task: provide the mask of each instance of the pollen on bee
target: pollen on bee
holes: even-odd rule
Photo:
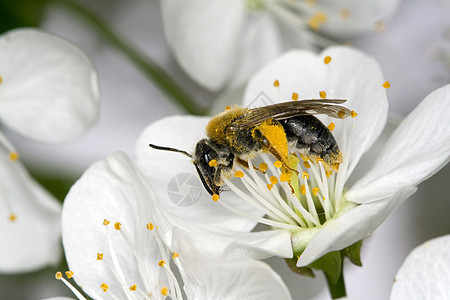
[[[158,263],[159,266],[162,267],[165,265],[165,261],[164,260],[160,260]]]
[[[305,185],[301,185],[300,187],[300,191],[302,195],[305,195],[306,194],[306,190]]]
[[[294,100],[298,100],[299,96],[298,97],[298,93],[293,92],[292,94],[292,98],[291,96],[292,100],[296,101]]]
[[[103,253],[97,253],[97,260],[102,260],[104,255]]]
[[[332,122],[328,125],[328,129],[331,131],[333,131],[335,128],[335,124]]]
[[[103,224],[104,225],[106,226],[107,225],[111,222],[106,219],[104,219]]]
[[[277,80],[275,80],[273,84],[275,88],[276,87],[279,87],[280,85],[279,81]]]
[[[303,164],[305,168],[310,168],[311,167],[308,161],[303,161]]]
[[[318,196],[317,195],[320,190],[320,188],[318,187],[314,187],[312,191],[312,194],[313,192],[314,196]]]
[[[345,8],[344,8],[340,10],[340,14],[343,19],[348,19],[350,17],[350,13],[349,9]]]
[[[62,273],[63,272],[58,271],[57,273],[56,271],[55,277],[57,280],[61,280],[62,276],[63,276]]]
[[[66,271],[65,274],[68,279],[72,278],[74,274],[74,272],[72,271]]]
[[[351,113],[351,117],[354,118],[358,115],[355,111],[352,110]]]
[[[385,81],[382,86],[387,89],[388,88],[390,88],[390,82],[389,81]]]
[[[268,169],[268,165],[266,163],[263,163],[259,164],[259,169],[262,171],[267,171]]]
[[[137,286],[138,285],[134,284],[130,286],[129,289],[131,291],[136,291],[137,290]]]
[[[291,175],[290,173],[282,173],[280,176],[280,181],[285,182],[286,182],[290,181]]]
[[[108,289],[109,288],[107,284],[106,283],[102,283],[100,286],[100,288],[104,291],[102,292],[106,292]]]
[[[9,215],[8,220],[12,222],[13,222],[17,219],[17,215],[12,213],[12,214]]]
[[[161,289],[161,294],[165,296],[169,295],[168,294],[168,287],[167,286],[163,286]]]
[[[218,164],[217,160],[213,159],[211,160],[210,160],[208,164],[209,164],[210,167],[216,167]]]
[[[278,160],[273,163],[274,167],[279,168],[283,167],[282,166],[282,162]]]
[[[324,59],[324,62],[325,64],[329,64],[331,62],[332,58],[330,56],[326,56]]]
[[[239,170],[240,171],[236,171],[235,173],[235,177],[239,178],[243,178],[244,177],[244,173],[243,172]]]
[[[114,225],[114,228],[117,230],[121,230],[121,223],[120,222],[116,222]]]
[[[273,185],[278,183],[278,178],[274,176],[271,176],[270,179],[271,184]]]
[[[326,92],[325,91],[321,91],[320,90],[319,95],[321,99],[325,99],[326,97]]]
[[[218,201],[220,199],[219,195],[215,194],[213,195],[212,196],[212,200],[214,201]]]

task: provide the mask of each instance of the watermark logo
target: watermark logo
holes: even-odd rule
[[[265,106],[274,104],[274,101],[263,92],[260,92],[249,104],[247,107],[249,108],[253,108]]]
[[[170,181],[167,188],[168,195],[171,202],[180,207],[189,207],[197,203],[200,199],[201,195],[203,191],[203,187],[201,182],[196,174],[186,173],[180,173],[173,177]]]

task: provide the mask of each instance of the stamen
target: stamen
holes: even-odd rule
[[[321,91],[320,90],[319,95],[321,99],[325,99],[326,97],[326,92],[325,91]]]
[[[390,88],[390,82],[389,81],[385,81],[382,86],[387,89]]]
[[[78,290],[65,279],[63,278],[62,273],[58,271],[55,275],[55,278],[58,280],[62,281],[72,292],[78,299],[83,300],[87,300]],[[93,293],[94,295],[96,294],[94,293]],[[72,274],[73,276],[73,271]],[[67,275],[67,272],[66,273]]]
[[[0,78],[0,85],[3,81],[3,79],[1,75]]]
[[[236,171],[235,173],[235,177],[240,178],[244,177],[244,173],[241,171]]]
[[[289,173],[282,173],[280,176],[280,181],[285,182],[286,182],[290,181],[291,178],[291,174]]]
[[[292,100],[296,101],[294,100],[298,100],[299,96],[298,97],[298,93],[293,92],[292,94],[292,98],[291,96]]]
[[[130,286],[129,289],[131,291],[136,291],[137,290],[137,286],[138,285],[134,284]]]
[[[308,21],[308,25],[314,30],[319,30],[321,25],[325,23],[327,20],[327,15],[322,12],[317,12],[316,14],[311,17]]]
[[[332,122],[328,125],[328,129],[331,131],[333,131],[335,128],[335,124]]]
[[[153,230],[155,228],[153,224],[150,222],[146,225],[146,228],[149,230]]]
[[[329,64],[331,62],[332,58],[330,56],[326,56],[324,59],[324,62],[325,64]]]
[[[351,113],[351,117],[354,118],[358,115],[355,111],[352,110]]]
[[[280,85],[279,81],[277,80],[275,80],[273,84],[275,88],[276,87],[279,87]]]
[[[68,279],[72,278],[74,274],[74,272],[72,271],[66,271],[65,274]]]
[[[312,191],[312,194],[313,192],[314,196],[318,196],[317,195],[320,190],[320,188],[316,187],[314,187]]]
[[[102,292],[106,292],[107,291],[109,287],[106,283],[102,283],[100,286],[100,288],[104,291]]]
[[[13,222],[16,221],[17,217],[17,215],[13,213],[11,213],[8,218],[9,220],[9,221]]]
[[[271,176],[270,179],[271,184],[274,185],[278,183],[278,178],[274,176]]]
[[[102,253],[97,253],[97,260],[102,260],[104,256],[104,254]]]
[[[350,17],[350,13],[349,9],[345,8],[343,8],[342,10],[341,8],[340,14],[343,19],[348,19]]]
[[[173,252],[172,255],[172,259],[174,260],[179,257],[179,254],[177,252]]]
[[[165,287],[161,288],[161,294],[165,296],[169,295],[168,294],[168,287],[167,286],[163,286]]]
[[[121,230],[121,223],[120,222],[116,222],[114,225],[114,229],[119,230]]]
[[[212,200],[217,202],[220,198],[220,196],[216,194],[215,194],[213,195],[212,196]]]
[[[158,263],[158,264],[160,267],[164,267],[165,263],[165,261],[164,260],[160,260]]]
[[[18,160],[19,156],[19,154],[17,152],[13,151],[9,153],[9,156],[10,160],[14,161]]]
[[[104,225],[106,226],[107,225],[111,222],[106,219],[104,219],[103,224]]]
[[[267,171],[268,167],[269,166],[265,163],[260,163],[259,165],[259,169],[264,172],[265,171]]]
[[[309,168],[311,167],[308,161],[303,161],[303,163],[304,167],[308,169]]]
[[[309,175],[305,170],[302,174],[302,178],[309,179]]]
[[[273,165],[277,168],[281,168],[282,166],[282,162],[278,160],[273,163]]]

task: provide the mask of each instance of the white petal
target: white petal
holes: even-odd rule
[[[236,57],[239,47],[240,34],[245,15],[245,2],[240,0],[220,0],[215,1],[203,0],[186,1],[180,0],[167,0],[161,2],[161,6],[166,36],[170,46],[182,68],[201,85],[212,90],[218,90],[225,85],[232,71],[236,66]]]
[[[450,299],[450,235],[446,235],[426,242],[413,250],[408,256],[395,277],[390,299],[393,300],[401,300],[406,299],[410,300],[419,299]]]
[[[319,91],[325,91],[328,99],[346,99],[344,106],[357,112],[358,116],[354,119],[348,118],[343,122],[330,118],[320,117],[326,126],[333,121],[336,125],[336,129],[332,132],[345,156],[347,145],[342,145],[342,123],[344,123],[348,131],[353,124],[352,136],[346,140],[351,148],[350,160],[354,166],[360,157],[372,144],[382,130],[386,121],[388,104],[386,97],[386,92],[382,85],[384,81],[379,64],[372,58],[352,48],[335,46],[328,48],[318,55],[308,51],[296,50],[287,53],[268,64],[251,78],[244,96],[244,106],[253,107],[253,103],[257,102],[262,98],[267,98],[276,103],[288,101],[292,98],[293,92],[298,93],[300,99],[319,99]],[[324,58],[329,55],[332,60],[328,65],[324,63]],[[279,83],[279,87],[273,86],[276,79]]]
[[[349,200],[359,203],[377,200],[391,195],[400,188],[407,185],[416,185],[433,175],[448,162],[450,151],[450,129],[448,125],[448,117],[450,113],[450,84],[431,93],[398,127],[387,142],[383,151],[372,170],[357,182],[346,195]]]
[[[153,149],[148,146],[149,143],[176,148],[192,153],[196,144],[200,139],[205,137],[204,131],[209,118],[203,118],[188,116],[175,116],[162,119],[150,125],[143,133],[137,142],[137,156],[136,163],[149,180],[159,200],[165,208],[180,219],[187,221],[203,223],[207,222],[212,227],[248,232],[255,226],[256,222],[238,216],[211,199],[211,195],[204,188],[192,163],[190,158],[178,153]],[[255,214],[254,209],[230,192],[222,192],[221,199],[236,208]]]
[[[12,161],[7,153],[0,151],[0,206],[1,217],[0,222],[0,235],[2,242],[0,261],[0,273],[9,273],[28,272],[58,263],[61,257],[60,236],[61,231],[60,227],[61,205],[57,200],[32,179],[19,161]],[[14,221],[8,220],[11,212],[17,217]]]
[[[26,137],[47,142],[66,141],[78,136],[91,127],[98,117],[98,106],[99,98],[97,74],[91,62],[77,47],[65,40],[35,29],[16,29],[0,36],[0,75],[2,79],[0,86],[0,118],[7,125]]]
[[[393,197],[380,201],[360,205],[354,208],[340,216],[327,222],[324,226],[311,240],[305,250],[301,255],[296,266],[305,266],[311,263],[325,254],[332,251],[340,250],[351,245],[356,242],[365,238],[371,234],[389,215],[397,207],[407,198],[416,191],[416,187],[404,187],[397,192]]]
[[[158,222],[155,215],[154,202],[149,193],[147,181],[135,167],[131,161],[125,154],[118,152],[103,161],[98,162],[89,168],[71,189],[64,203],[62,219],[63,237],[63,243],[69,268],[75,273],[74,277],[83,290],[92,296],[92,292],[103,293],[99,287],[103,282],[109,285],[109,290],[124,298],[128,288],[123,289],[117,279],[108,269],[106,264],[113,265],[112,255],[113,251],[117,257],[118,264],[114,264],[115,268],[119,274],[123,273],[123,277],[128,286],[135,284],[140,288],[146,290],[140,267],[147,266],[143,273],[148,275],[158,285],[160,281],[161,268],[157,267],[157,262],[161,256],[152,233],[145,227],[148,222]],[[121,231],[128,235],[129,243],[122,237],[120,232],[113,228],[114,222],[119,222],[123,225]],[[140,262],[134,257],[130,243],[136,250],[139,256]],[[104,253],[104,260],[96,260],[97,253]],[[109,220],[111,224],[104,226],[103,219]],[[111,241],[111,247],[108,243],[107,230]],[[120,265],[121,272],[116,265]]]

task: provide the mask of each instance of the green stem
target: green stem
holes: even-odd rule
[[[344,278],[343,271],[343,258],[342,260],[342,264],[340,274],[338,279],[337,282],[333,282],[333,281],[329,275],[325,272],[324,272],[332,299],[336,299],[347,296],[346,295],[346,291]]]
[[[197,106],[195,102],[166,72],[147,56],[137,49],[132,46],[130,42],[125,40],[117,34],[111,30],[109,26],[95,14],[81,5],[71,0],[53,0],[53,2],[61,4],[68,8],[73,12],[77,14],[82,18],[107,41],[119,50],[133,63],[143,72],[146,77],[150,79],[159,86],[161,90],[165,92],[169,96],[180,105],[186,109],[190,113],[196,115],[206,115],[208,111]]]

